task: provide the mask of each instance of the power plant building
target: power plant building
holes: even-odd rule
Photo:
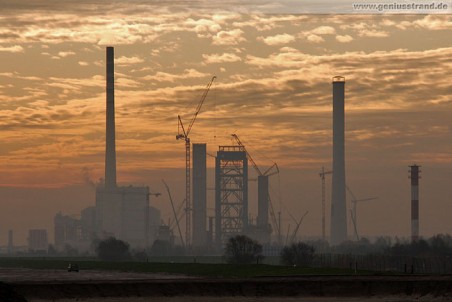
[[[193,190],[192,189],[193,195],[193,229],[192,242],[194,247],[205,247],[207,243],[206,218],[207,220],[207,199],[206,154],[206,144],[193,144]]]
[[[335,76],[332,81],[333,89],[333,163],[332,186],[331,220],[331,233],[330,241],[332,245],[337,245],[347,240],[347,226],[346,203],[346,191],[345,168],[345,123],[344,110],[345,88],[345,78],[341,76]]]
[[[116,155],[115,132],[114,63],[114,47],[107,47],[106,50],[106,150],[105,159],[105,182],[96,188],[96,233],[101,239],[111,236],[129,243],[132,248],[146,248],[149,244],[149,187],[117,186],[116,177]]]

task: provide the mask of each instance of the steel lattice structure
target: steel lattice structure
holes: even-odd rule
[[[217,245],[222,245],[229,237],[242,233],[246,230],[248,223],[248,163],[246,151],[243,146],[219,146],[216,159],[215,188],[215,203],[216,221],[215,236]]]

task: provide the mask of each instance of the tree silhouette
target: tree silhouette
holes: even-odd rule
[[[237,235],[237,236],[229,238],[225,248],[225,257],[228,263],[241,264],[247,264],[257,262],[263,258],[262,253],[262,245],[248,237],[243,235]]]
[[[294,243],[289,246],[285,246],[281,251],[280,255],[281,261],[284,265],[295,265],[305,267],[307,267],[311,265],[314,257],[315,249],[311,246],[302,242],[297,242],[299,243]]]
[[[99,242],[96,248],[96,252],[97,256],[100,260],[107,261],[120,261],[129,260],[131,257],[129,248],[129,244],[123,241],[117,239],[113,237],[107,239]]]

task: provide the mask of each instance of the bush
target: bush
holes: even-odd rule
[[[229,238],[225,248],[225,258],[228,263],[239,264],[247,264],[257,262],[263,258],[262,253],[262,245],[248,237],[243,235],[237,235],[237,236]]]
[[[129,244],[123,241],[117,239],[113,237],[107,239],[99,242],[96,248],[96,254],[99,259],[105,261],[120,261],[129,260],[131,257],[129,248]]]
[[[170,256],[171,246],[170,242],[162,240],[155,240],[150,250],[150,254],[153,256]]]
[[[311,266],[313,260],[315,251],[314,247],[313,247],[302,242],[297,242],[299,243],[294,243],[289,246],[285,246],[281,251],[280,255],[282,264],[287,265],[295,265],[305,267]]]

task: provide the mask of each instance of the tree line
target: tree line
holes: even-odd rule
[[[413,241],[403,240],[397,238],[393,239],[389,237],[379,237],[373,242],[366,238],[362,238],[358,241],[348,241],[336,246],[329,246],[328,242],[320,240],[301,242],[296,242],[281,248],[280,253],[280,264],[287,265],[310,266],[316,254],[372,255],[399,256],[422,257],[431,257],[452,256],[452,237],[447,234],[439,234],[426,239],[420,239]],[[95,248],[96,255],[100,260],[109,261],[125,261],[129,260],[146,261],[148,256],[182,256],[186,253],[182,247],[175,247],[164,241],[155,241],[151,248],[146,251],[131,251],[130,247],[127,243],[112,237],[96,243]],[[263,246],[258,242],[244,235],[238,235],[233,237],[229,238],[224,248],[223,256],[226,262],[235,264],[246,263],[261,263],[264,258],[263,251]]]

